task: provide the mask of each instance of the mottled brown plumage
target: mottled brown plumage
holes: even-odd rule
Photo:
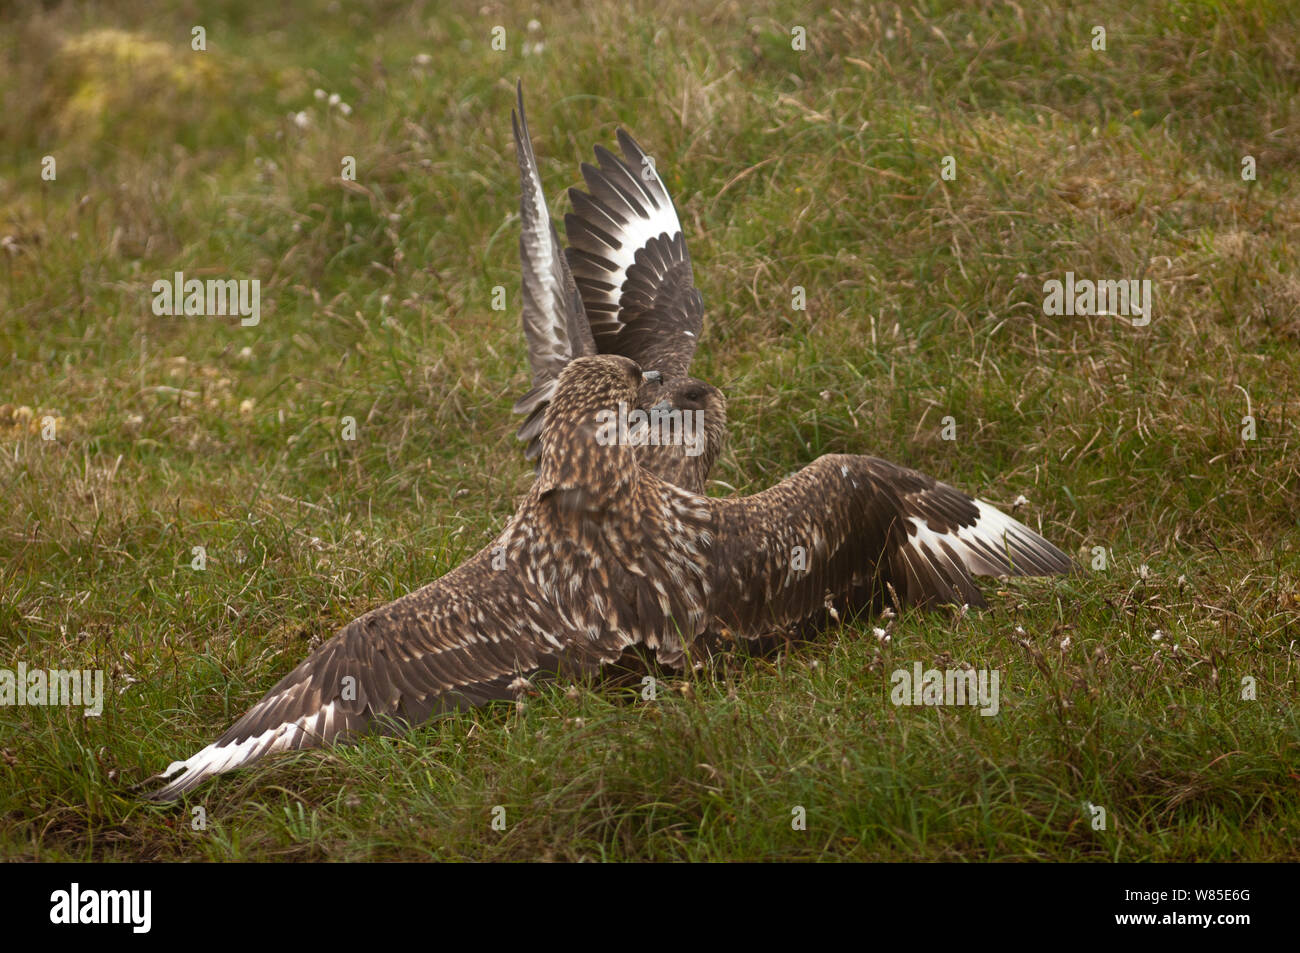
[[[665,399],[678,411],[701,398],[678,398],[692,390],[706,387],[711,394],[705,453],[688,458],[678,451],[648,445],[638,454],[643,465],[670,481],[700,493],[726,434],[725,402],[717,390],[687,375],[703,324],[703,299],[694,285],[690,259],[673,202],[649,159],[631,137],[621,130],[617,132],[623,159],[597,146],[598,167],[583,163],[582,172],[591,193],[570,189],[574,211],[564,217],[571,248],[562,251],[546,205],[519,86],[512,120],[521,185],[521,265],[523,296],[522,320],[532,371],[532,388],[514,405],[515,412],[528,415],[518,432],[530,460],[538,456],[546,406],[554,394],[560,372],[571,359],[599,353],[625,355],[661,377],[640,386],[634,406],[645,411]]]
[[[218,740],[188,760],[171,764],[161,775],[175,778],[151,796],[161,800],[176,798],[211,776],[274,753],[348,739],[368,730],[391,730],[435,715],[514,696],[527,679],[538,674],[590,672],[617,659],[629,645],[644,645],[674,658],[681,654],[677,628],[699,630],[707,604],[700,539],[710,514],[704,499],[682,492],[671,501],[647,500],[633,445],[599,443],[597,414],[634,399],[643,377],[635,362],[615,356],[575,360],[563,370],[544,433],[540,474],[512,519],[490,546],[440,579],[350,623],[284,678]]]
[[[637,465],[637,448],[603,437],[602,414],[635,398],[643,376],[635,362],[615,355],[577,358],[562,370],[543,433],[539,476],[506,528],[489,547],[446,576],[351,623],[290,673],[217,741],[186,761],[173,763],[162,774],[172,780],[153,797],[173,799],[211,776],[275,752],[310,747],[425,720],[433,715],[512,696],[537,676],[591,672],[617,661],[627,649],[643,645],[664,666],[679,667],[721,629],[751,640],[818,620],[832,607],[863,608],[891,593],[901,605],[983,604],[971,575],[1068,572],[1069,558],[1035,533],[984,503],[915,471],[864,456],[826,455],[779,485],[749,497],[716,501],[686,490]]]

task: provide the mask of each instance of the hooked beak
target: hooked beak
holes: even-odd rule
[[[671,402],[666,398],[664,398],[649,409],[653,411],[666,412],[671,411],[672,407]]]
[[[662,378],[662,373],[654,369],[649,371],[643,371],[642,378],[643,382],[660,382]]]

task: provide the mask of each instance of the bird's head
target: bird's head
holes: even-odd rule
[[[712,385],[695,378],[685,378],[665,386],[662,395],[662,402],[674,409],[682,410],[701,411],[708,415],[717,415],[725,424],[726,400],[721,391]]]
[[[658,376],[653,372],[646,373],[633,360],[612,354],[575,358],[559,375],[556,391],[548,406],[542,434],[541,464],[538,479],[538,491],[541,498],[554,497],[563,508],[590,511],[606,508],[636,477],[634,449],[637,440],[635,422],[629,423],[641,384]]]
[[[653,465],[647,462],[660,476],[677,485],[699,493],[704,493],[704,483],[716,460],[727,437],[726,398],[717,387],[695,378],[684,378],[665,385],[660,392],[660,399],[650,407],[651,430],[673,435],[675,439],[663,439],[660,446],[650,446],[643,452],[656,455]]]
[[[558,379],[556,392],[548,411],[548,416],[557,408],[567,411],[582,411],[588,409],[600,409],[611,402],[616,405],[620,400],[629,403],[633,402],[643,381],[658,379],[658,374],[643,372],[639,364],[628,358],[615,355],[596,355],[575,358],[566,365]]]

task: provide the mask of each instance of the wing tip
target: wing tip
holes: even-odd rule
[[[1015,576],[1035,576],[1064,575],[1072,573],[1077,567],[1073,560],[1062,550],[1036,531],[987,501],[979,498],[973,500],[981,513],[974,529],[979,532],[979,523],[988,517],[993,525],[993,535],[1000,536],[1001,546],[999,550],[1009,567],[1007,574]]]
[[[155,802],[169,802],[178,800],[185,795],[215,773],[193,762],[212,750],[212,745],[186,761],[173,762],[160,772],[144,781],[145,785],[158,781],[166,782],[162,787],[142,794],[142,799]]]

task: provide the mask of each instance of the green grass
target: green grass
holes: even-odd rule
[[[1298,691],[1300,616],[1300,274],[1300,44],[1296,3],[987,4],[700,6],[669,1],[615,13],[456,3],[200,3],[21,5],[0,15],[0,357],[0,666],[103,668],[108,699],[98,720],[61,708],[0,708],[0,856],[11,859],[474,859],[1297,860],[1300,834]],[[695,371],[728,391],[732,434],[712,493],[754,492],[826,452],[870,453],[917,467],[1015,511],[1090,568],[1071,579],[986,584],[992,610],[960,617],[907,614],[879,641],[867,619],[767,659],[727,658],[645,702],[629,689],[556,686],[527,702],[443,720],[406,736],[269,762],[202,787],[184,809],[141,803],[131,786],[205,744],[340,624],[443,573],[492,538],[530,482],[508,408],[529,384],[518,320],[517,187],[508,115],[522,76],[545,186],[558,217],[591,149],[625,125],[655,157],[683,218],[708,316]],[[1093,278],[1151,278],[1156,314],[1146,329],[1105,317],[1044,316],[1042,283],[1067,271]],[[1001,670],[1001,713],[891,705],[890,672],[914,664]],[[150,285],[173,273],[261,279],[263,320],[154,317]],[[1093,830],[1085,802],[1106,808],[1107,830]],[[1259,439],[1240,439],[1248,396]],[[357,183],[339,179],[344,155],[357,158]],[[790,49],[793,25],[807,27],[808,51]],[[359,439],[341,441],[341,417],[356,417]],[[1241,181],[1242,156],[1256,157],[1258,181]],[[208,51],[190,51],[194,25],[206,27]],[[1106,26],[1107,51],[1090,49],[1093,25]],[[507,52],[488,45],[496,24],[507,27]],[[507,311],[490,309],[493,286],[508,289]],[[791,310],[792,286],[806,288],[807,311]],[[43,156],[56,157],[56,180],[40,179]],[[1094,546],[1110,553],[1106,570],[1091,570]],[[313,95],[339,93],[350,116]],[[959,439],[939,439],[949,414]]]

